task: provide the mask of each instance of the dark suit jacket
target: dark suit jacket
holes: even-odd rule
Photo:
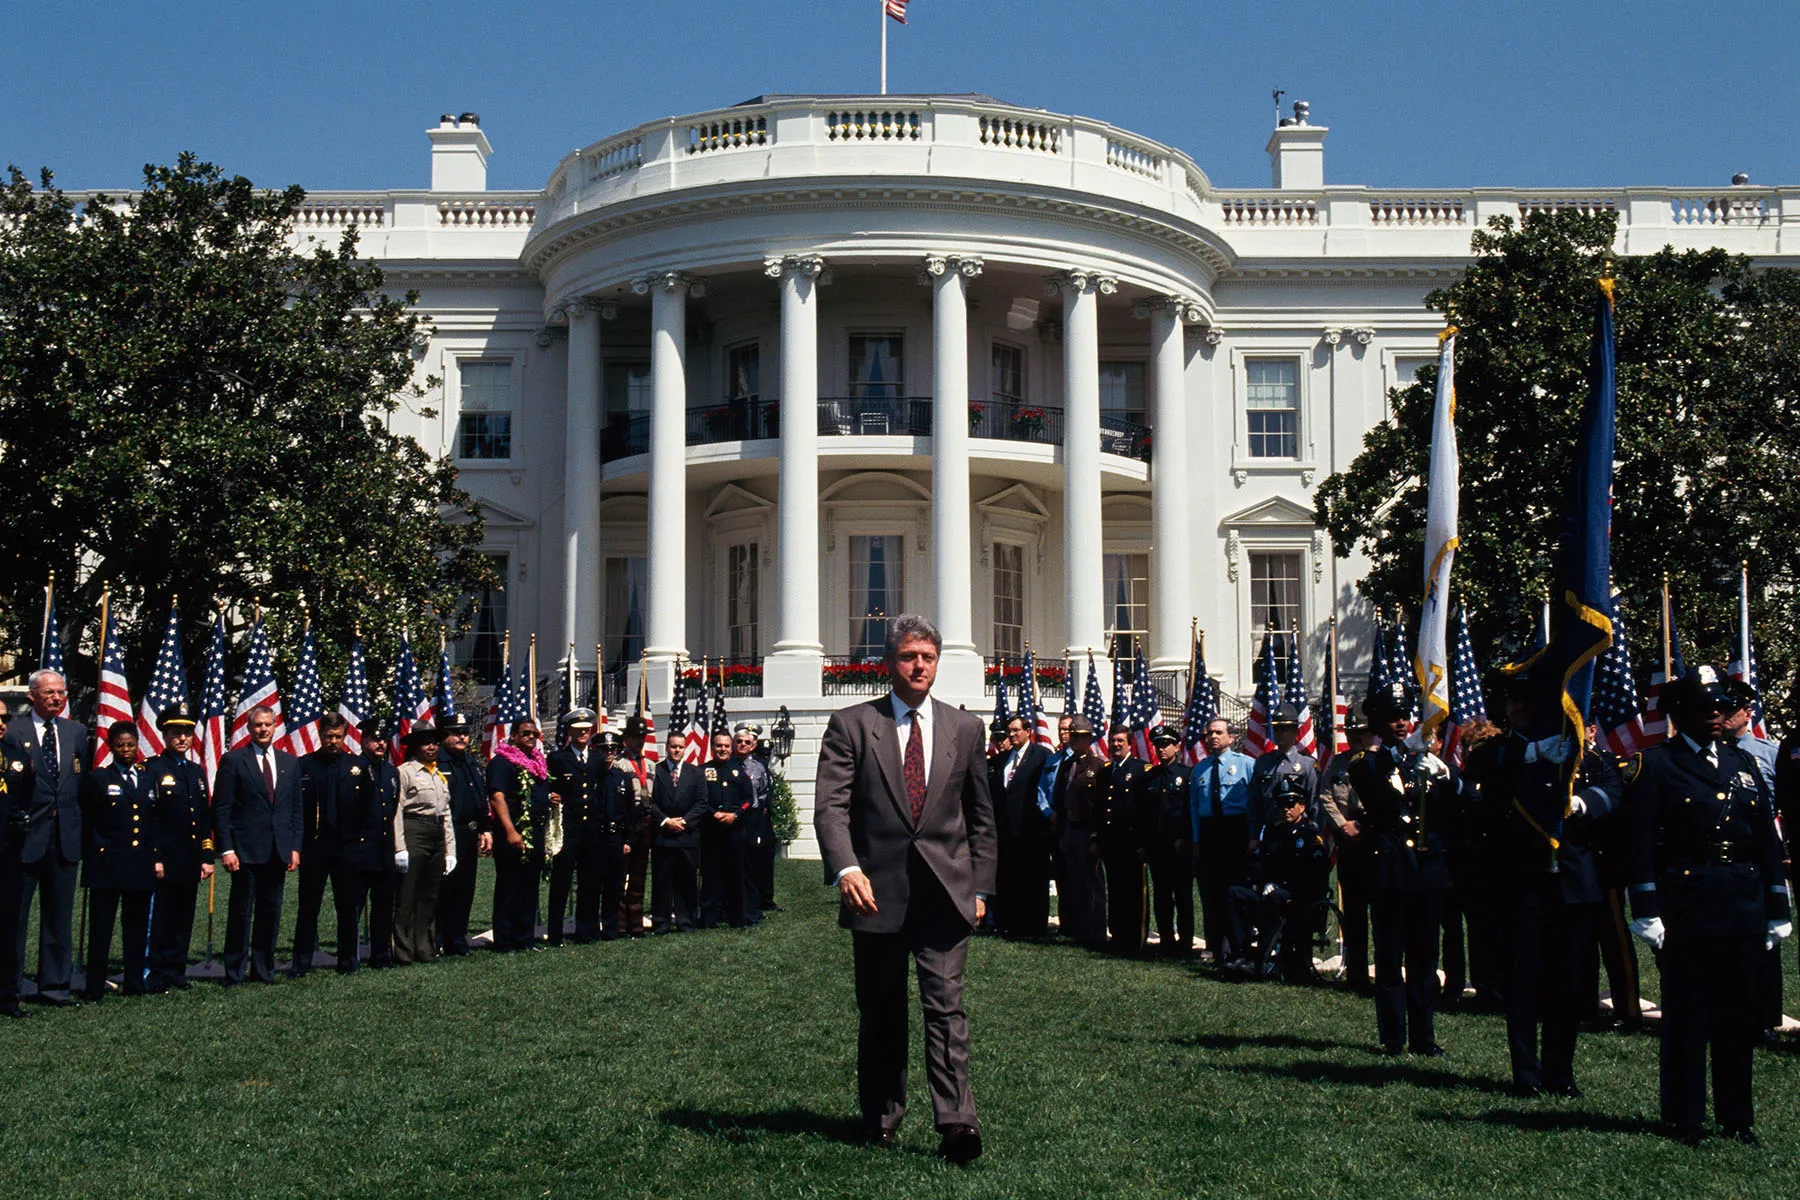
[[[54,844],[64,862],[75,863],[83,857],[80,793],[89,740],[89,729],[77,722],[61,717],[55,719],[59,772],[54,790],[44,776],[43,758],[32,713],[27,708],[10,723],[3,746],[30,763],[35,777],[29,796],[15,796],[12,803],[25,811],[26,827],[20,851],[21,862],[29,864],[43,860]]]
[[[902,757],[890,696],[837,711],[830,719],[822,743],[816,781],[815,828],[828,884],[846,867],[859,866],[869,878],[879,912],[863,917],[841,908],[840,923],[858,932],[893,933],[903,928],[911,892],[910,862],[914,857],[933,873],[963,918],[974,926],[976,897],[994,892],[996,860],[995,821],[986,772],[987,730],[979,717],[932,699],[933,744],[927,792],[920,821],[914,825],[904,789]]]
[[[1013,752],[1009,749],[991,760],[989,786],[1001,832],[1008,836],[1049,836],[1050,820],[1037,806],[1038,786],[1049,753],[1043,745],[1034,743],[1024,749],[1010,786],[1005,784],[1005,765]]]
[[[574,746],[564,746],[547,754],[548,782],[547,791],[560,797],[566,839],[573,840],[597,834],[600,823],[604,820],[602,791],[607,773],[599,748],[589,745],[584,766]]]
[[[130,781],[116,764],[86,773],[80,798],[86,819],[84,854],[84,882],[89,888],[152,891],[156,884],[156,800],[151,778],[141,766]]]
[[[291,753],[275,750],[276,786],[274,800],[271,804],[254,746],[247,744],[223,755],[214,784],[215,843],[220,855],[235,851],[241,862],[252,865],[278,860],[284,863],[301,847],[302,821],[299,762]]]
[[[371,871],[389,868],[395,852],[394,826],[395,792],[381,786],[388,773],[395,771],[390,762],[372,762],[366,755],[343,753],[331,758],[317,751],[300,759],[300,786],[308,863],[316,852],[320,867],[341,867]]]
[[[657,763],[653,780],[652,803],[652,816],[656,824],[653,846],[669,848],[693,848],[699,845],[701,826],[710,810],[702,768],[692,765],[682,768],[679,784],[673,783],[671,765],[666,761]],[[667,818],[683,818],[688,828],[679,834],[663,828],[660,823]]]

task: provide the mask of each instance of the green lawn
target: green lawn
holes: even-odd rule
[[[1758,1053],[1759,1150],[1711,1140],[1696,1152],[1657,1136],[1654,1037],[1584,1036],[1577,1059],[1586,1099],[1523,1101],[1508,1096],[1503,1023],[1485,1014],[1441,1018],[1449,1059],[1384,1061],[1374,1054],[1371,1002],[1334,990],[1219,983],[1201,969],[1105,959],[1067,946],[976,942],[969,969],[975,1088],[988,1154],[966,1171],[939,1163],[920,1068],[914,1068],[915,1106],[896,1151],[858,1147],[850,951],[813,863],[781,864],[784,912],[758,929],[494,956],[342,979],[331,973],[227,994],[216,986],[1,1023],[0,1195],[112,1195],[719,1196],[1455,1195],[1800,1196],[1800,1053],[1780,1049]]]

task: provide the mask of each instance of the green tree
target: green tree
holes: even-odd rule
[[[1612,565],[1640,673],[1660,661],[1660,588],[1667,572],[1688,661],[1727,661],[1735,652],[1738,564],[1748,560],[1761,680],[1772,710],[1791,712],[1800,640],[1792,626],[1793,598],[1800,575],[1800,478],[1792,466],[1800,456],[1800,278],[1792,271],[1756,269],[1747,259],[1717,250],[1675,251],[1612,259],[1617,216],[1569,212],[1497,220],[1473,237],[1477,259],[1458,282],[1429,294],[1426,304],[1459,329],[1455,380],[1461,473],[1460,537],[1453,587],[1467,603],[1476,644],[1497,662],[1522,651],[1543,589],[1547,587],[1581,405],[1586,397],[1596,281],[1610,265],[1616,278],[1617,428]],[[1374,565],[1361,590],[1372,602],[1415,609],[1420,586],[1429,440],[1436,385],[1436,366],[1391,395],[1393,419],[1372,429],[1349,467],[1322,483],[1316,510],[1342,555],[1360,548]]]
[[[56,189],[47,170],[36,189],[16,167],[0,195],[0,454],[12,502],[0,530],[0,631],[20,652],[17,675],[35,666],[44,581],[54,568],[73,684],[91,684],[94,669],[76,634],[95,629],[101,591],[109,589],[134,681],[145,679],[171,600],[179,603],[190,660],[202,648],[216,604],[241,628],[259,599],[279,657],[291,662],[306,598],[326,672],[334,677],[358,628],[377,659],[387,657],[402,621],[410,621],[421,659],[434,659],[439,626],[455,637],[469,617],[460,599],[486,579],[482,515],[449,466],[388,428],[391,415],[424,400],[412,357],[427,333],[414,302],[385,294],[381,270],[357,256],[354,228],[335,244],[296,249],[290,233],[303,190],[267,191],[184,154],[174,166],[149,166],[137,195],[78,199]]]

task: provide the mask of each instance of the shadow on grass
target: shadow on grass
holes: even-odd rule
[[[770,1134],[817,1137],[847,1144],[861,1144],[866,1136],[860,1119],[825,1115],[807,1109],[789,1108],[765,1112],[726,1112],[687,1108],[676,1108],[662,1111],[658,1118],[664,1124],[734,1143],[744,1143],[759,1134]]]
[[[1660,1132],[1660,1127],[1650,1119],[1641,1117],[1623,1117],[1582,1110],[1548,1108],[1544,1109],[1496,1109],[1474,1114],[1422,1111],[1417,1113],[1419,1120],[1446,1123],[1474,1123],[1515,1128],[1533,1132],[1553,1132],[1577,1130],[1600,1133],[1647,1134]]]
[[[1257,1036],[1242,1036],[1223,1034],[1188,1034],[1167,1039],[1169,1044],[1185,1048],[1212,1050],[1234,1050],[1252,1048],[1323,1052],[1365,1049],[1362,1044],[1345,1041],[1280,1034]]]
[[[1445,1070],[1424,1068],[1403,1063],[1385,1063],[1361,1065],[1316,1061],[1296,1061],[1284,1064],[1221,1064],[1215,1070],[1276,1078],[1287,1078],[1301,1082],[1377,1088],[1400,1085],[1439,1090],[1470,1090],[1484,1093],[1503,1094],[1509,1091],[1510,1083],[1489,1077],[1464,1075]]]

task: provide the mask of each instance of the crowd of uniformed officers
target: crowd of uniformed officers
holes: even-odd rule
[[[1336,976],[1374,999],[1380,1052],[1440,1057],[1435,1012],[1465,1005],[1505,1013],[1514,1086],[1521,1095],[1580,1096],[1574,1068],[1578,1028],[1644,1028],[1633,933],[1653,948],[1661,976],[1661,1116],[1671,1134],[1691,1143],[1705,1135],[1707,1052],[1711,1048],[1715,1119],[1724,1135],[1752,1142],[1751,1049],[1782,1024],[1779,940],[1790,935],[1787,831],[1800,830],[1800,732],[1778,747],[1749,731],[1755,689],[1701,666],[1664,690],[1668,739],[1620,764],[1594,737],[1531,736],[1560,722],[1560,682],[1520,672],[1508,678],[1506,727],[1474,722],[1459,729],[1461,767],[1447,764],[1440,735],[1417,736],[1403,684],[1373,692],[1348,734],[1352,750],[1332,757],[1324,771],[1296,745],[1299,723],[1291,708],[1273,714],[1274,747],[1254,759],[1235,749],[1231,724],[1219,717],[1203,728],[1197,764],[1184,765],[1180,733],[1165,725],[1147,731],[1155,762],[1136,756],[1133,729],[1113,730],[1103,749],[1083,716],[1062,716],[1055,748],[1035,744],[1027,722],[1012,717],[989,767],[999,835],[993,930],[1006,938],[1046,936],[1053,880],[1060,933],[1082,944],[1130,955],[1146,953],[1152,916],[1161,956],[1209,959],[1225,977],[1313,983],[1341,950]],[[1194,894],[1199,893],[1204,951],[1195,949]],[[1599,1003],[1602,965],[1610,988],[1611,1015]]]
[[[165,708],[156,724],[166,749],[145,757],[132,721],[107,728],[108,766],[90,767],[88,727],[62,716],[67,686],[56,671],[30,676],[30,711],[0,721],[0,1016],[21,1018],[28,930],[35,901],[39,913],[35,1002],[59,1008],[103,1000],[115,930],[121,931],[123,995],[188,988],[197,913],[224,910],[223,983],[277,982],[276,941],[288,874],[298,875],[291,976],[305,976],[318,956],[323,899],[329,884],[335,921],[335,968],[346,974],[370,967],[393,967],[470,954],[478,859],[495,859],[492,948],[510,952],[538,945],[541,921],[550,945],[561,945],[572,900],[575,943],[757,923],[774,905],[773,781],[756,724],[714,735],[707,763],[681,763],[686,736],[671,734],[663,762],[644,762],[645,720],[629,717],[621,734],[599,733],[591,709],[566,713],[560,746],[545,755],[535,721],[518,721],[489,762],[474,753],[467,723],[415,724],[404,733],[402,762],[391,759],[392,732],[379,720],[362,726],[360,753],[347,748],[348,723],[335,713],[319,720],[319,749],[299,757],[275,745],[276,714],[264,707],[248,713],[249,741],[222,756],[210,797],[202,767],[191,758],[197,724],[183,703]],[[74,900],[79,886],[87,888],[85,981],[76,994]],[[216,872],[228,880],[223,906],[215,906]]]

